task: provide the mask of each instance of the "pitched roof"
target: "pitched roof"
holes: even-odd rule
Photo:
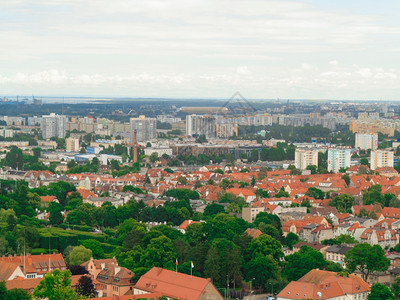
[[[7,280],[10,278],[10,277],[19,266],[18,264],[10,262],[0,262],[0,281]]]
[[[192,224],[197,223],[201,223],[198,221],[188,220],[184,220],[182,224],[179,227],[179,229],[186,230],[189,225]]]
[[[57,198],[56,196],[51,196],[52,195],[48,196],[40,196],[41,200],[41,202],[51,202],[58,199]]]
[[[262,234],[261,230],[260,230],[256,228],[247,228],[245,232],[248,235],[254,238],[258,238]]]
[[[359,277],[351,274],[344,277],[339,276],[334,272],[313,269],[297,281],[294,281],[288,284],[277,296],[288,299],[304,299],[308,298],[313,299],[328,299],[342,296],[362,293],[371,291],[369,285]]]
[[[0,257],[0,262],[7,262],[16,264],[20,266],[24,272],[24,265],[27,267],[25,273],[31,273],[46,274],[49,269],[49,261],[52,268],[65,268],[66,266],[65,262],[63,258],[62,254],[51,254],[31,255],[29,254],[25,256],[25,264],[23,256],[6,256]]]
[[[141,277],[135,286],[135,288],[151,292],[157,292],[169,297],[180,299],[194,300],[199,298],[203,293],[208,284],[212,284],[211,280],[172,271],[156,267],[154,267]],[[220,299],[223,299],[221,295]],[[217,290],[215,291],[219,294]]]

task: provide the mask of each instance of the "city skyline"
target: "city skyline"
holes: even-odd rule
[[[225,99],[238,89],[249,99],[350,99],[399,100],[400,67],[399,63],[400,43],[396,38],[400,30],[396,14],[400,5],[394,1],[385,1],[384,5],[375,1],[336,1],[332,4],[328,1],[200,1],[195,3],[182,1],[112,1],[86,1],[80,2],[39,0],[32,4],[24,0],[1,4],[2,69],[0,73],[0,95],[72,95],[76,96],[209,98]]]

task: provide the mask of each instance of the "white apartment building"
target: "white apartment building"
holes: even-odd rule
[[[377,149],[378,145],[378,134],[372,134],[360,133],[356,133],[355,136],[355,147],[360,149],[362,150],[366,150],[371,149],[373,150]]]
[[[339,148],[335,148],[337,149],[329,149],[328,152],[328,171],[330,172],[339,173],[340,168],[346,168],[350,167],[351,161],[351,149]]]
[[[79,140],[78,138],[71,138],[71,137],[66,139],[66,151],[69,152],[78,152],[80,151],[80,147]]]
[[[314,149],[296,149],[295,154],[295,165],[297,169],[304,170],[308,167],[306,166],[313,165],[318,166],[318,150]]]
[[[42,136],[44,139],[48,139],[52,137],[53,137],[65,138],[66,126],[67,117],[63,115],[57,115],[54,113],[49,114],[51,115],[43,115],[42,118],[41,126]]]
[[[394,152],[386,150],[375,150],[371,152],[370,167],[373,171],[377,168],[386,167],[393,167],[394,163]]]
[[[164,154],[166,154],[170,156],[174,153],[173,152],[172,148],[166,147],[160,147],[154,148],[156,147],[149,147],[151,148],[146,148],[144,149],[145,155],[149,155],[149,156],[154,153],[157,153],[158,155],[158,157],[160,157]]]
[[[135,142],[133,140],[133,133],[135,129],[137,132],[137,142],[146,142],[157,138],[156,127],[157,126],[157,122],[156,118],[147,118],[143,115],[141,115],[137,118],[131,118],[130,120],[131,138],[131,142]]]
[[[7,138],[12,138],[14,135],[14,130],[10,129],[0,128],[0,136]]]
[[[199,135],[205,135],[207,139],[208,138],[215,138],[216,136],[216,120],[214,117],[206,115],[199,115],[194,114],[190,115],[186,115],[186,133],[188,136]]]

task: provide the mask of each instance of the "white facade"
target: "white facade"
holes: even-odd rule
[[[12,138],[14,135],[14,130],[10,129],[0,128],[0,136],[7,138]]]
[[[42,120],[41,125],[42,136],[44,139],[48,139],[52,137],[53,137],[65,138],[66,126],[67,117],[62,115],[57,115],[53,113],[49,114],[51,115],[46,115],[42,116]]]
[[[336,148],[338,149],[329,149],[328,152],[328,171],[330,172],[339,173],[340,168],[349,168],[351,164],[351,149],[342,149]]]
[[[186,118],[186,133],[188,136],[199,135],[205,135],[207,139],[208,138],[212,138],[216,137],[216,120],[215,118],[210,116],[198,115],[193,114],[191,115],[187,115]]]
[[[372,134],[356,133],[355,136],[355,147],[358,148],[362,150],[366,150],[371,149],[373,150],[377,149],[378,145],[378,134]]]
[[[376,150],[371,152],[370,169],[375,170],[376,168],[387,167],[393,167],[394,163],[394,152],[386,150]]]
[[[295,165],[297,169],[304,170],[308,167],[306,166],[313,165],[318,166],[318,150],[314,149],[296,149],[295,154]]]
[[[149,156],[153,153],[157,153],[158,155],[158,157],[160,157],[164,154],[170,155],[170,157],[173,153],[171,148],[167,147],[161,147],[159,148],[146,148],[144,149],[145,155],[149,155]]]

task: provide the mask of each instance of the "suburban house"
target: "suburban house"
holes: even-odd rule
[[[6,256],[0,257],[0,271],[3,264],[8,264],[8,269],[13,265],[18,266],[22,272],[22,277],[29,279],[32,278],[41,278],[47,273],[55,269],[66,270],[66,265],[64,260],[62,254],[50,254],[32,255],[28,254],[24,256]],[[13,279],[16,277],[21,276],[21,273],[16,269],[14,278],[9,279]]]
[[[96,260],[92,258],[81,265],[86,268],[93,279],[98,281],[102,285],[103,295],[105,297],[110,297],[126,295],[133,295],[133,287],[134,285],[132,279],[134,273],[128,269],[123,267],[118,266],[118,263],[115,258],[109,259]]]
[[[352,247],[347,245],[333,245],[331,246],[325,250],[325,259],[332,262],[341,264],[342,267],[345,268],[345,263],[344,261],[345,255],[348,250],[352,249]]]
[[[297,281],[290,282],[277,296],[277,300],[306,299],[315,299],[356,300],[367,299],[367,296],[370,291],[370,286],[359,277],[351,274],[343,277],[339,276],[334,272],[313,269]]]
[[[143,275],[136,284],[134,288],[134,295],[141,295],[151,293],[158,293],[165,296],[169,299],[201,300],[222,300],[224,299],[213,284],[210,279],[206,279],[160,268],[154,267]]]

